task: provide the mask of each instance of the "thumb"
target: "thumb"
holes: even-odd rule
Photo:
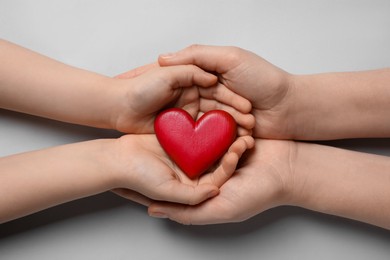
[[[158,61],[161,66],[184,65],[192,64],[197,66],[207,71],[214,71],[222,74],[230,70],[233,64],[229,60],[232,56],[234,47],[209,46],[205,45],[192,45],[176,53],[163,54],[159,56]]]
[[[134,78],[154,68],[160,67],[159,66],[159,64],[155,62],[156,63],[153,63],[141,66],[120,74],[114,77],[114,78],[121,79],[129,79]]]
[[[176,222],[186,225],[199,225],[214,224],[221,223],[230,222],[229,219],[223,219],[227,216],[217,208],[213,202],[213,201],[218,199],[218,197],[214,198],[196,206],[192,206],[179,204],[164,202],[159,202],[153,203],[149,206],[148,210],[148,214],[152,217],[161,218],[168,218]]]
[[[157,195],[150,197],[153,199],[161,201],[165,201],[178,203],[188,205],[195,205],[200,203],[219,194],[219,189],[215,185],[207,184],[203,184],[195,186],[190,185],[181,183],[177,181],[173,181],[169,184],[164,186],[164,188],[159,191]],[[144,195],[148,196],[147,194]]]
[[[214,85],[218,80],[216,76],[203,70],[196,66],[192,65],[184,65],[178,66],[166,67],[162,68],[157,72],[159,77],[162,81],[164,83],[172,87],[173,89],[181,87],[191,87],[195,85],[203,87],[208,87]]]

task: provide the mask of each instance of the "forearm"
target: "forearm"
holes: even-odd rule
[[[291,85],[293,96],[292,103],[290,107],[289,115],[294,123],[293,124],[298,131],[295,135],[295,139],[308,140],[320,140],[350,138],[379,137],[386,137],[390,136],[390,120],[387,120],[390,109],[390,69],[379,70],[360,72],[338,73],[330,73],[314,75],[300,76],[293,76]]]
[[[362,153],[324,146],[312,144],[298,143],[297,158],[295,170],[295,180],[294,205],[300,206],[308,209],[325,213],[353,219],[390,229],[390,158],[383,156]]]
[[[0,107],[11,110],[37,115],[62,121],[98,127],[107,128],[112,127],[111,119],[112,108],[117,100],[113,97],[118,93],[109,85],[116,80],[94,73],[72,67],[21,47],[5,41],[0,40]]]
[[[31,152],[0,158],[0,223],[14,219],[59,204],[69,201],[103,192],[114,188],[116,180],[113,171],[108,169],[109,156],[107,153],[111,146],[112,140],[96,140],[92,141],[67,145]]]

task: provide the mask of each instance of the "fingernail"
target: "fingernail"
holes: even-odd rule
[[[164,59],[170,58],[174,57],[176,53],[164,53],[166,54],[161,54],[160,57]]]
[[[167,215],[165,213],[161,212],[151,212],[148,214],[152,217],[157,218],[167,218]]]
[[[209,193],[208,194],[208,198],[210,198],[214,197],[219,194],[219,190],[214,190]]]

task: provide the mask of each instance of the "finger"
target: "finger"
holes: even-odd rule
[[[189,206],[171,203],[162,203],[160,202],[151,204],[148,209],[148,214],[153,217],[164,218],[168,218],[179,223],[186,225],[196,225],[215,224],[219,223],[228,222],[221,219],[226,215],[218,211],[211,202],[212,201],[218,200],[218,196],[210,200],[205,202],[199,205],[195,206]],[[215,206],[219,203],[214,203]]]
[[[250,136],[244,136],[238,138],[230,147],[228,151],[222,159],[220,165],[214,173],[210,174],[210,178],[212,178],[212,183],[217,186],[220,187],[232,176],[236,169],[239,160],[245,151],[254,147],[254,139]]]
[[[240,112],[232,107],[218,102],[214,100],[204,99],[200,99],[200,111],[205,112],[212,110],[223,110],[229,113],[234,118],[238,125],[242,126],[244,128],[249,130],[253,128],[255,125],[255,117],[251,114],[245,114]]]
[[[179,66],[165,67],[159,70],[161,80],[162,79],[174,88],[185,87],[190,87],[195,85],[197,86],[206,87],[213,86],[217,82],[218,78],[214,75],[203,70],[196,66],[192,65],[181,65]]]
[[[230,147],[228,152],[232,152],[237,154],[240,157],[246,150],[251,149],[254,147],[255,143],[255,141],[253,137],[251,136],[241,136],[243,137],[239,137]]]
[[[204,45],[192,45],[176,53],[165,54],[159,55],[158,61],[161,66],[165,66],[191,64],[197,65],[203,69],[210,71],[214,71],[220,73],[224,73],[228,71],[234,64],[230,61],[234,61],[234,55],[238,48],[232,47],[206,46]]]
[[[190,185],[182,183],[176,180],[164,185],[156,195],[155,200],[165,201],[179,203],[189,205],[195,205],[200,203],[219,194],[219,189],[215,185],[207,184],[203,184],[195,186]]]
[[[251,103],[248,100],[229,89],[224,85],[220,83],[218,83],[215,87],[209,88],[200,88],[199,91],[200,95],[205,98],[215,100],[232,107],[243,113],[248,113],[251,111],[252,107]]]
[[[126,199],[133,201],[142,205],[147,206],[151,205],[153,201],[147,197],[139,193],[132,190],[117,188],[119,189],[114,189],[110,191]]]
[[[130,79],[138,76],[154,68],[159,67],[159,65],[156,61],[155,63],[148,64],[131,70],[118,75],[113,78],[124,79]]]
[[[253,134],[253,133],[252,129],[247,129],[240,126],[238,126],[237,131],[237,135],[240,136],[252,136]]]

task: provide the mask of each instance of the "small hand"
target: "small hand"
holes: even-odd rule
[[[230,113],[241,127],[239,133],[241,135],[247,135],[254,126],[254,117],[249,114],[251,106],[249,101],[232,92],[225,94],[226,99],[231,100],[232,106],[228,106],[214,100],[214,96],[224,87],[220,84],[216,84],[217,80],[216,76],[206,72],[193,65],[186,65],[160,68],[157,64],[150,64],[122,74],[116,77],[119,81],[125,94],[120,94],[125,97],[124,105],[117,110],[117,116],[115,122],[115,128],[120,131],[130,133],[153,133],[153,124],[156,114],[164,108],[171,107],[178,107],[184,109],[188,112],[195,118],[199,117],[202,113],[215,109],[221,109]]]
[[[202,175],[197,179],[191,180],[172,162],[163,150],[154,135],[125,135],[118,140],[115,156],[116,164],[119,168],[120,176],[117,187],[113,191],[119,195],[147,205],[151,200],[168,201],[191,205],[197,204],[205,200],[218,194],[218,189],[231,175],[234,171],[241,155],[248,149],[252,148],[254,144],[253,138],[248,136],[244,137],[239,137],[231,146],[217,167],[212,172]]]
[[[236,47],[223,47],[194,45],[185,49],[173,54],[163,55],[159,56],[159,64],[162,66],[193,64],[207,71],[213,72],[217,74],[220,82],[227,88],[221,88],[219,92],[215,93],[214,98],[224,104],[233,106],[232,100],[227,99],[228,95],[224,94],[232,92],[240,95],[251,102],[253,107],[252,112],[256,119],[256,124],[253,134],[256,137],[283,139],[290,138],[291,126],[289,123],[288,108],[291,104],[291,99],[290,74],[280,69],[253,53]]]
[[[220,189],[220,194],[196,206],[190,206],[171,203],[159,202],[152,203],[149,208],[149,212],[151,216],[162,217],[167,217],[182,224],[210,224],[243,221],[270,208],[280,205],[288,203],[291,192],[294,176],[293,166],[296,146],[294,142],[287,141],[261,140],[256,140],[255,148],[249,152],[240,166],[232,176]]]

